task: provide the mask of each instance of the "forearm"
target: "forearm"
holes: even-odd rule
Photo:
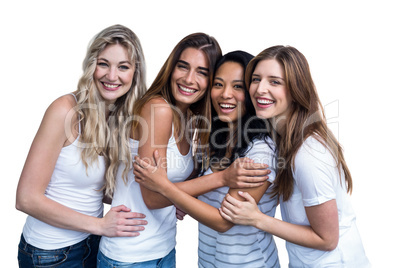
[[[309,226],[298,225],[290,223],[271,217],[260,212],[252,225],[257,228],[281,238],[289,242],[306,247],[327,251],[329,250],[333,250],[333,247],[329,246],[327,241],[319,236],[315,231]]]
[[[43,195],[35,196],[31,193],[29,198],[22,200],[22,198],[17,198],[16,208],[21,211],[33,217],[50,225],[61,228],[100,235],[102,235],[101,220],[100,218],[85,215],[52,200]]]
[[[189,180],[183,181],[184,182],[175,183],[176,186],[181,190],[190,195],[194,197],[204,194],[218,188],[225,186],[222,177],[222,171],[217,171],[219,172],[213,172],[213,173]]]
[[[218,209],[210,205],[195,198],[178,188],[175,184],[171,183],[163,188],[162,194],[168,198],[179,208],[187,213],[192,217],[203,224],[219,232],[224,232],[230,229],[234,224],[224,219],[220,214]]]
[[[145,204],[149,209],[158,209],[173,205],[173,203],[167,198],[161,194],[161,193],[150,190],[145,187],[141,185],[140,184],[142,196]]]
[[[189,180],[181,182],[175,183],[178,188],[191,196],[196,197],[210,191],[224,186],[223,183],[221,172],[214,172],[214,173]],[[146,187],[141,186],[141,191],[147,194],[143,194],[144,201],[148,208],[153,209],[157,209],[169,206],[174,204],[169,199],[157,192],[152,191],[145,188]]]

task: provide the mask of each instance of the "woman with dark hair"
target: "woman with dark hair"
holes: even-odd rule
[[[199,267],[279,267],[279,263],[276,246],[272,236],[253,227],[247,226],[234,225],[220,216],[218,209],[223,199],[228,192],[234,194],[240,189],[235,189],[224,186],[194,198],[169,181],[164,170],[158,166],[150,166],[140,159],[136,158],[134,173],[138,182],[152,190],[160,193],[169,199],[178,207],[199,221]],[[210,151],[210,156],[199,180],[226,169],[234,163],[238,158],[247,157],[258,163],[264,163],[274,168],[274,146],[268,135],[267,127],[264,121],[257,118],[250,97],[245,88],[244,73],[247,64],[253,56],[243,51],[235,51],[225,55],[218,61],[211,90],[212,112],[214,116],[212,123],[212,129],[209,141]],[[265,193],[276,173],[273,168],[269,178],[261,186],[247,189],[254,198],[259,201],[259,209],[274,217],[277,201]],[[156,162],[160,163],[158,155],[155,155]]]
[[[278,150],[278,157],[283,159],[283,164],[277,170],[277,175],[272,188],[272,195],[279,198],[283,222],[259,210],[253,197],[247,193],[239,193],[246,201],[242,202],[229,195],[224,200],[221,211],[224,218],[238,224],[250,225],[282,238],[286,240],[289,257],[289,267],[369,267],[371,263],[367,260],[355,220],[355,216],[347,193],[352,191],[352,178],[344,158],[341,146],[327,126],[322,106],[311,76],[308,63],[304,55],[291,46],[274,46],[263,51],[250,62],[246,71],[246,81],[258,117],[269,120],[275,132],[275,139]]]
[[[206,151],[209,135],[210,104],[209,89],[216,62],[221,56],[221,51],[218,43],[214,38],[203,33],[194,33],[185,37],[176,45],[149,89],[143,97],[137,101],[134,107],[133,117],[126,120],[132,120],[130,145],[132,156],[138,155],[145,159],[152,159],[154,150],[158,149],[161,161],[160,165],[168,178],[193,195],[199,195],[224,185],[226,177],[233,177],[231,173],[221,173],[216,177],[210,176],[208,184],[196,179],[184,182],[194,170],[194,164],[192,150],[192,144],[195,140],[201,154]],[[111,172],[114,176],[107,177],[106,193],[113,194],[112,207],[124,204],[134,210],[142,211],[147,217],[148,225],[141,238],[118,239],[106,237],[102,237],[98,259],[98,267],[115,267],[133,265],[148,265],[152,267],[175,267],[176,210],[170,201],[160,194],[143,187],[135,181],[135,175],[130,171],[132,167],[123,161],[116,170]],[[265,176],[267,171],[251,170],[250,176],[259,175]],[[235,173],[241,169],[233,169]],[[127,132],[122,128],[122,134]]]

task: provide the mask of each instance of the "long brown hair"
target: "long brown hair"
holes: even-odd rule
[[[313,81],[311,75],[308,63],[304,55],[295,48],[290,46],[274,46],[264,50],[253,59],[249,64],[246,71],[246,85],[250,86],[251,78],[256,66],[261,60],[272,59],[276,60],[282,67],[284,71],[285,84],[291,95],[292,101],[286,122],[283,136],[272,135],[277,145],[278,157],[283,161],[277,171],[277,175],[272,192],[273,196],[281,196],[285,202],[292,196],[294,184],[292,171],[296,154],[304,142],[308,137],[313,136],[329,150],[336,161],[339,173],[344,172],[348,192],[352,192],[352,180],[351,175],[344,158],[342,148],[329,128],[326,123],[323,107],[320,101]]]
[[[193,121],[195,122],[194,129],[201,129],[204,131],[198,131],[194,138],[199,148],[198,154],[204,156],[208,155],[208,146],[210,129],[211,115],[210,92],[210,87],[212,83],[215,65],[222,55],[221,49],[215,38],[204,33],[194,33],[185,37],[175,46],[150,87],[143,97],[135,103],[133,116],[139,116],[144,105],[150,100],[157,97],[163,97],[173,108],[176,104],[172,92],[170,80],[174,69],[183,51],[188,48],[195,48],[203,52],[208,61],[209,75],[208,87],[203,97],[195,103],[191,104],[189,109],[194,117],[198,117]],[[173,113],[173,122],[176,135],[181,129],[181,121],[180,116],[176,109],[172,109]],[[140,122],[134,120],[132,128],[133,132]],[[195,161],[196,166],[199,161]],[[201,163],[204,163],[204,158]]]

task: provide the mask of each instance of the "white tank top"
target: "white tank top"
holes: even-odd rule
[[[98,163],[95,162],[86,169],[81,159],[80,134],[75,141],[71,144],[62,148],[49,183],[45,192],[46,197],[55,201],[78,212],[91,216],[98,217],[103,217],[103,192],[98,190],[104,186],[105,164],[104,156],[98,156]],[[23,234],[24,238],[29,244],[42,249],[57,249],[75,244],[83,240],[89,236],[89,233],[80,232],[56,227],[43,222],[29,215],[23,229]],[[81,133],[81,128],[79,125],[79,133]]]
[[[139,184],[135,181],[132,168],[128,173],[128,181],[127,185],[123,182],[122,173],[124,166],[120,165],[117,176],[116,188],[112,203],[112,207],[124,204],[133,211],[142,213],[146,215],[147,224],[144,231],[141,231],[139,236],[135,237],[102,237],[100,245],[101,252],[111,259],[123,262],[142,262],[161,258],[167,255],[176,245],[176,215],[174,206],[169,206],[164,208],[151,210],[147,208],[143,200]],[[194,166],[191,145],[189,151],[186,155],[182,155],[178,149],[173,133],[174,133],[172,126],[172,135],[169,140],[167,148],[167,175],[169,180],[173,182],[178,182],[186,180],[193,170]],[[130,140],[131,150],[133,156],[138,154],[138,140]]]

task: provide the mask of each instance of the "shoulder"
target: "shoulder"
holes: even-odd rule
[[[299,165],[312,167],[311,166],[321,165],[325,164],[333,166],[334,160],[331,152],[325,144],[325,140],[320,137],[316,136],[310,136],[303,142],[295,156],[295,166],[297,167]]]
[[[76,102],[74,98],[75,97],[70,94],[66,95],[64,95],[58,98],[51,103],[47,109],[44,116],[44,121],[50,121],[56,126],[62,124],[64,127],[64,124],[69,117],[69,121],[71,121],[74,117],[75,119],[74,114],[76,114],[75,108],[76,104]]]
[[[138,137],[141,137],[141,140],[146,139],[151,135],[157,140],[161,140],[164,141],[169,139],[171,135],[172,126],[173,122],[173,112],[169,104],[162,98],[158,97],[150,100],[143,106],[141,110],[140,115],[142,122],[139,130],[142,130],[138,133]]]
[[[65,118],[69,113],[74,112],[74,108],[76,105],[75,97],[70,94],[67,95],[64,95],[58,98],[52,102],[49,106],[46,111],[46,114],[50,115],[53,117]]]
[[[44,116],[37,135],[39,137],[45,137],[49,141],[54,137],[58,139],[63,140],[63,142],[67,139],[71,132],[70,130],[73,123],[75,123],[77,119],[76,112],[74,108],[76,104],[74,97],[71,95],[65,95],[58,98],[51,103],[47,109]]]
[[[173,119],[173,112],[171,106],[161,97],[155,97],[157,98],[150,99],[143,107],[141,111],[141,115],[146,117],[151,116],[155,116],[155,118],[153,119],[162,120],[169,120],[171,123]]]
[[[272,182],[275,178],[277,166],[277,161],[276,148],[274,143],[271,138],[267,136],[268,137],[254,139],[250,144],[246,157],[250,158],[256,163],[263,163],[268,165],[271,172],[269,177]]]
[[[266,155],[270,157],[274,157],[276,154],[276,147],[274,143],[270,137],[268,136],[267,136],[263,138],[256,138],[251,141],[247,152],[248,155],[252,155],[259,154]]]
[[[298,151],[295,157],[293,169],[293,174],[297,182],[308,179],[307,181],[315,181],[316,185],[320,180],[322,182],[326,180],[328,181],[328,185],[332,183],[333,179],[337,177],[337,164],[332,154],[329,149],[325,145],[325,141],[318,137],[312,136],[306,139],[301,146]]]
[[[325,145],[325,141],[316,136],[312,136],[307,138],[299,149],[296,155],[292,171],[296,184],[303,196],[303,202],[305,206],[311,206],[320,204],[331,199],[336,198],[335,188],[339,180],[339,175],[336,163],[331,153]]]

